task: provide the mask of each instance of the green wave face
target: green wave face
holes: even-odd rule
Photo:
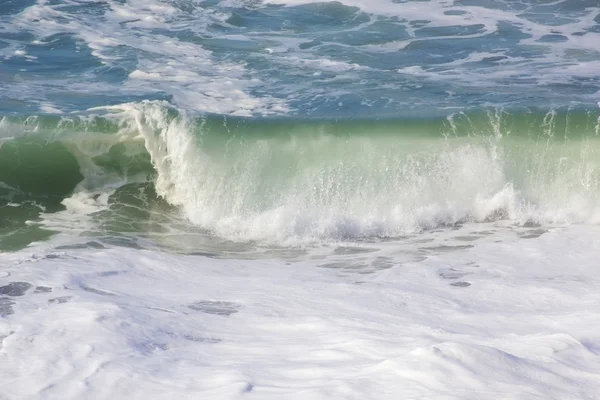
[[[509,112],[490,110],[429,120],[315,121],[228,119],[221,117],[189,118],[161,103],[131,103],[105,110],[95,116],[64,118],[4,118],[0,126],[0,210],[2,243],[23,228],[23,240],[14,240],[17,247],[37,237],[30,232],[39,225],[24,222],[65,209],[84,209],[76,201],[106,197],[105,207],[85,211],[95,217],[96,227],[116,233],[143,231],[168,232],[180,215],[198,229],[228,239],[276,242],[394,236],[447,224],[505,218],[517,221],[596,223],[600,216],[599,114],[595,111]]]

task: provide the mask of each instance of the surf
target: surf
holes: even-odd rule
[[[233,118],[219,116],[193,117],[166,102],[146,101],[90,110],[86,115],[63,117],[4,117],[0,126],[3,139],[0,154],[3,210],[14,213],[19,207],[31,210],[23,214],[34,221],[38,206],[49,213],[64,211],[94,215],[128,201],[125,193],[133,187],[147,188],[143,202],[165,209],[170,207],[188,223],[218,237],[239,241],[257,240],[271,243],[310,242],[329,240],[355,240],[372,237],[393,237],[443,226],[506,219],[519,223],[600,223],[599,112],[573,109],[513,111],[486,109],[450,115],[445,118],[347,121]],[[97,199],[105,199],[105,204],[93,207]],[[25,222],[17,218],[12,227]]]

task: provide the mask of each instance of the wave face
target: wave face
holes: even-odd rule
[[[522,223],[600,223],[600,170],[599,113],[564,109],[547,112],[509,112],[490,110],[435,119],[322,122],[278,120],[228,119],[223,117],[193,118],[161,101],[125,104],[98,110],[94,116],[65,118],[49,117],[2,119],[3,144],[0,150],[3,209],[35,203],[51,211],[66,208],[68,212],[101,216],[104,229],[120,219],[125,222],[117,229],[137,225],[155,208],[165,221],[182,216],[202,230],[226,239],[274,242],[340,240],[397,236],[448,225],[504,219]],[[149,225],[145,229],[163,229],[165,224]]]

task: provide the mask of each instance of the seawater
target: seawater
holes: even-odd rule
[[[600,5],[597,0],[521,1],[405,0],[277,1],[113,0],[13,1],[0,2],[0,356],[0,398],[265,398],[593,398],[600,389],[597,258],[600,215]]]

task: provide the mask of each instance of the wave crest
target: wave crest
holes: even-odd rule
[[[82,178],[71,190],[75,193],[99,193],[133,183],[153,182],[157,195],[178,207],[189,221],[205,230],[227,239],[278,242],[297,240],[351,239],[400,235],[444,225],[505,219],[517,221],[597,223],[600,219],[600,160],[598,156],[598,116],[592,112],[556,111],[548,113],[509,114],[498,111],[455,115],[447,119],[423,121],[307,122],[229,119],[217,117],[194,119],[162,102],[141,102],[93,110],[101,115],[84,119],[45,121],[37,125],[33,141],[51,138],[75,158]]]

